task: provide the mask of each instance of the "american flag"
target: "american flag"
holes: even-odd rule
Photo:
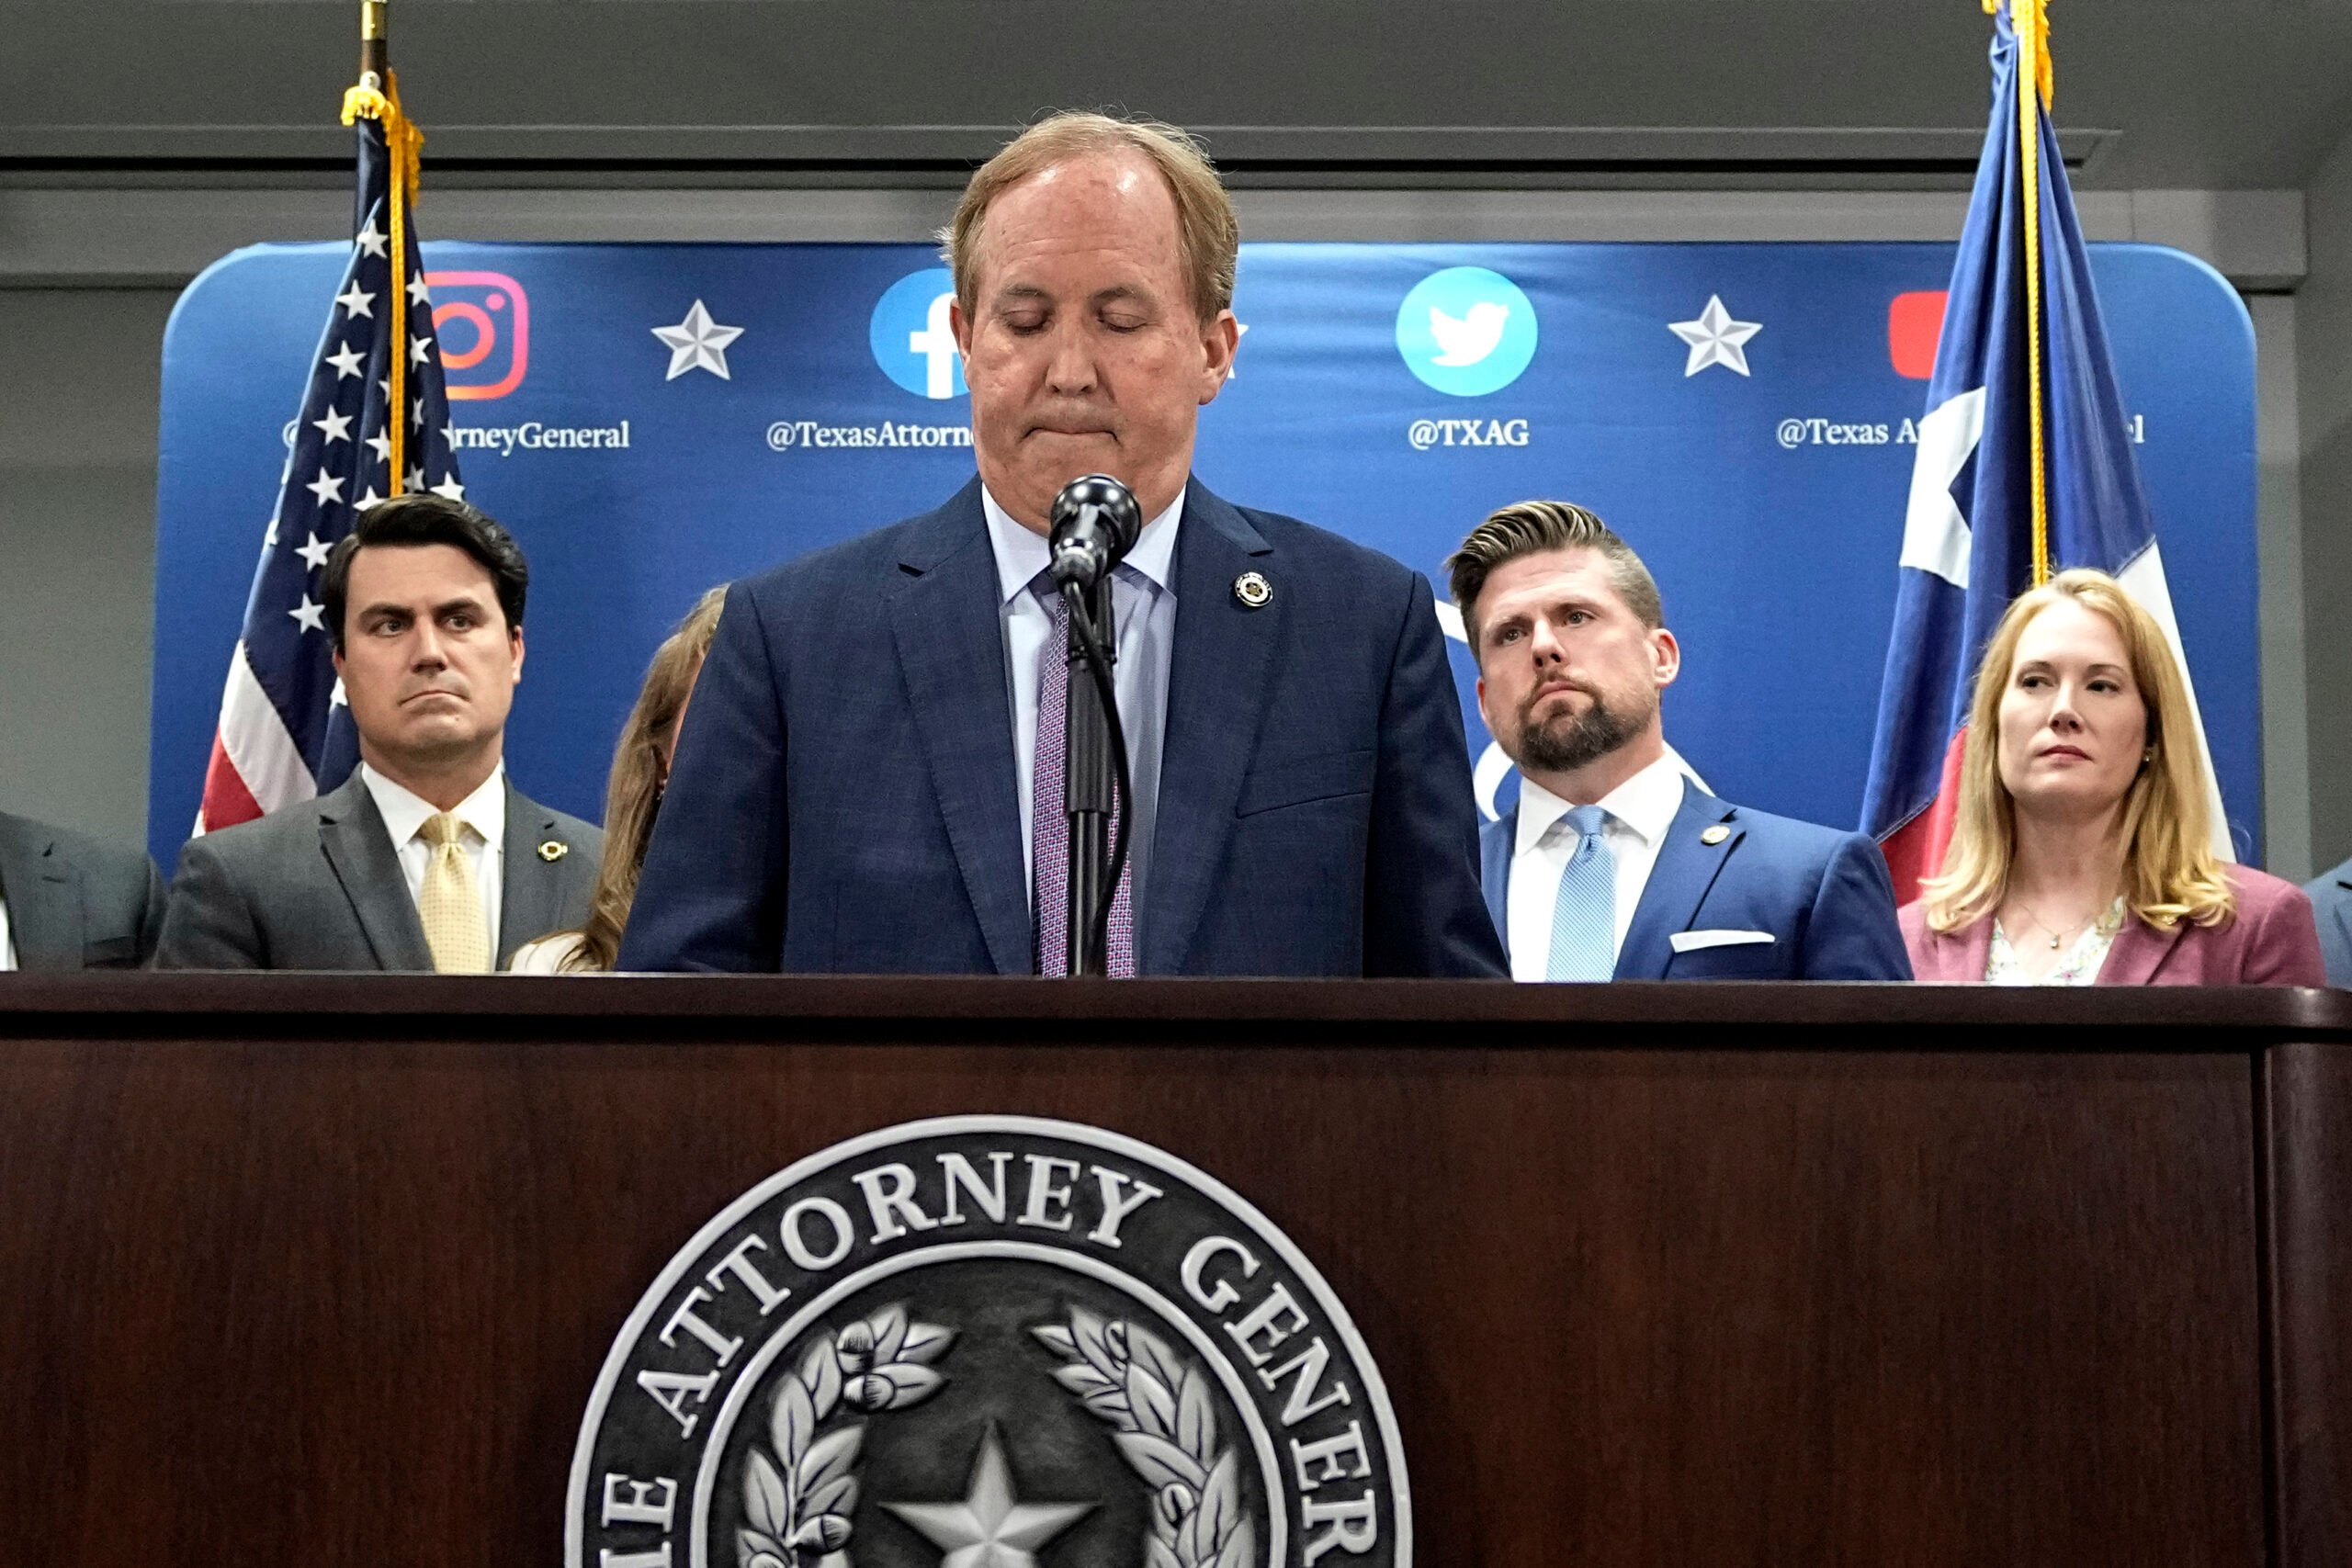
[[[294,425],[280,494],[265,535],[238,643],[232,657],[196,831],[215,830],[331,790],[345,780],[357,761],[356,739],[334,670],[320,587],[328,553],[365,509],[397,493],[426,490],[462,499],[446,392],[419,243],[410,215],[416,137],[392,101],[376,100],[383,118],[358,117],[356,236]]]

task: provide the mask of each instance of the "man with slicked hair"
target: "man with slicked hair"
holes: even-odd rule
[[[1698,979],[1911,979],[1884,859],[1869,839],[1720,801],[1683,773],[1661,734],[1660,694],[1679,674],[1680,646],[1666,626],[1657,586],[1638,555],[1592,513],[1568,502],[1533,500],[1498,510],[1471,533],[1449,563],[1452,588],[1479,666],[1478,703],[1491,732],[1522,775],[1519,804],[1482,832],[1482,883],[1492,919],[1519,980]]]
[[[158,968],[481,972],[503,967],[524,942],[585,921],[603,839],[595,827],[529,801],[506,780],[503,728],[522,670],[526,562],[506,530],[469,504],[418,492],[375,505],[334,547],[322,573],[324,617],[362,757],[350,780],[323,795],[193,840],[182,851],[156,958]]]
[[[1191,138],[1168,127],[1073,113],[1034,125],[976,173],[943,240],[955,283],[950,317],[969,387],[978,474],[944,506],[736,584],[700,679],[622,948],[623,969],[1060,975],[1069,970],[1059,682],[1067,623],[1045,581],[1049,507],[1063,485],[1099,471],[1132,489],[1145,525],[1114,581],[1117,702],[1134,765],[1127,870],[1112,904],[1109,972],[1117,975],[1500,976],[1500,952],[1477,895],[1475,813],[1461,717],[1427,581],[1395,561],[1296,520],[1227,503],[1191,472],[1197,417],[1227,379],[1239,334],[1231,309],[1238,227],[1216,174]]]

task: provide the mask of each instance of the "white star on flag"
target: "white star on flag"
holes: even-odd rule
[[[1016,1501],[1007,1461],[993,1426],[983,1439],[963,1502],[941,1504],[886,1504],[882,1506],[946,1552],[940,1568],[1036,1568],[1035,1551],[1091,1510],[1093,1504],[1023,1504]]]
[[[338,440],[349,440],[348,431],[353,416],[339,413],[331,409],[321,419],[313,422],[313,427],[318,429],[323,434],[326,444],[331,445]]]
[[[317,479],[303,487],[316,496],[322,504],[342,502],[343,477],[333,475],[327,468],[321,467]]]
[[[287,612],[304,631],[323,631],[323,606],[315,603],[305,593],[302,597],[299,607]]]
[[[335,303],[344,307],[347,317],[372,316],[372,301],[375,297],[372,293],[360,289],[355,281],[345,294],[336,297]]]
[[[1690,346],[1685,371],[1686,378],[1719,365],[1747,378],[1750,373],[1743,346],[1762,329],[1762,323],[1734,321],[1718,296],[1712,295],[1705,309],[1695,321],[1668,323],[1668,330]]]
[[[673,352],[665,380],[673,380],[693,369],[704,369],[723,379],[731,379],[724,351],[744,332],[743,328],[717,324],[698,298],[679,326],[650,328],[652,334]]]
[[[337,379],[359,376],[364,366],[364,355],[345,343],[339,353],[326,357],[326,362],[337,367]]]
[[[452,476],[430,487],[432,492],[453,501],[462,501],[464,494],[464,486]]]
[[[388,431],[379,431],[376,434],[367,437],[363,444],[374,451],[377,462],[389,463],[390,446]]]
[[[385,259],[388,254],[386,248],[388,235],[377,230],[371,214],[367,225],[356,238],[356,245],[369,256]]]
[[[272,517],[266,532],[265,549],[275,549],[279,543],[278,527],[278,518]]]
[[[333,547],[321,541],[316,533],[312,532],[308,536],[308,542],[295,552],[301,557],[310,570],[315,570],[323,569]]]
[[[411,362],[413,366],[423,365],[426,361],[433,341],[429,336],[418,336],[412,339],[411,351]]]
[[[370,484],[363,495],[354,504],[355,511],[362,513],[380,503],[384,497],[380,496]]]
[[[420,306],[430,305],[429,290],[423,273],[412,276],[407,291],[412,301]]]
[[[347,706],[347,698],[342,679],[337,677],[331,694],[330,707]]]
[[[412,470],[404,476],[403,488],[406,491],[413,493],[424,491],[425,487],[424,471],[421,467]]]

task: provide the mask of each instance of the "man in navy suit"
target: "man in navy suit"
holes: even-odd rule
[[[2329,982],[2334,987],[2352,988],[2352,860],[2348,860],[2304,886],[2312,904]]]
[[[1112,974],[1501,976],[1501,953],[1478,894],[1475,819],[1464,734],[1428,581],[1401,565],[1296,520],[1228,505],[1190,475],[1197,415],[1227,378],[1239,333],[1230,308],[1238,229],[1219,181],[1190,139],[1168,128],[1070,114],[1035,125],[974,175],[945,239],[956,290],[950,317],[970,389],[978,477],[944,506],[736,584],[699,679],[620,953],[622,969],[1065,974],[1067,829],[1059,784],[1064,622],[1044,574],[1049,507],[1069,479],[1103,471],[1130,486],[1147,522],[1113,583],[1118,705],[1133,761],[1132,853],[1112,909]]]
[[[1679,673],[1679,645],[1665,626],[1657,585],[1636,554],[1593,513],[1566,502],[1534,501],[1501,509],[1473,532],[1449,563],[1452,590],[1478,660],[1480,712],[1523,781],[1517,807],[1483,830],[1482,868],[1486,900],[1517,979],[1911,979],[1887,868],[1871,840],[1716,800],[1683,773],[1661,735],[1660,694]]]

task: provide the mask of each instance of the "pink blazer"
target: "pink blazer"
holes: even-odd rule
[[[2320,987],[2327,983],[2312,904],[2295,885],[2250,868],[2233,866],[2224,869],[2238,899],[2234,917],[2218,927],[2203,928],[2184,920],[2165,931],[2132,918],[2117,935],[2095,981],[2099,986],[2281,985]],[[1934,933],[1927,926],[1923,901],[1915,901],[1899,910],[1899,921],[1918,982],[1982,982],[1985,976],[1993,923],[1991,915],[1948,933]]]

